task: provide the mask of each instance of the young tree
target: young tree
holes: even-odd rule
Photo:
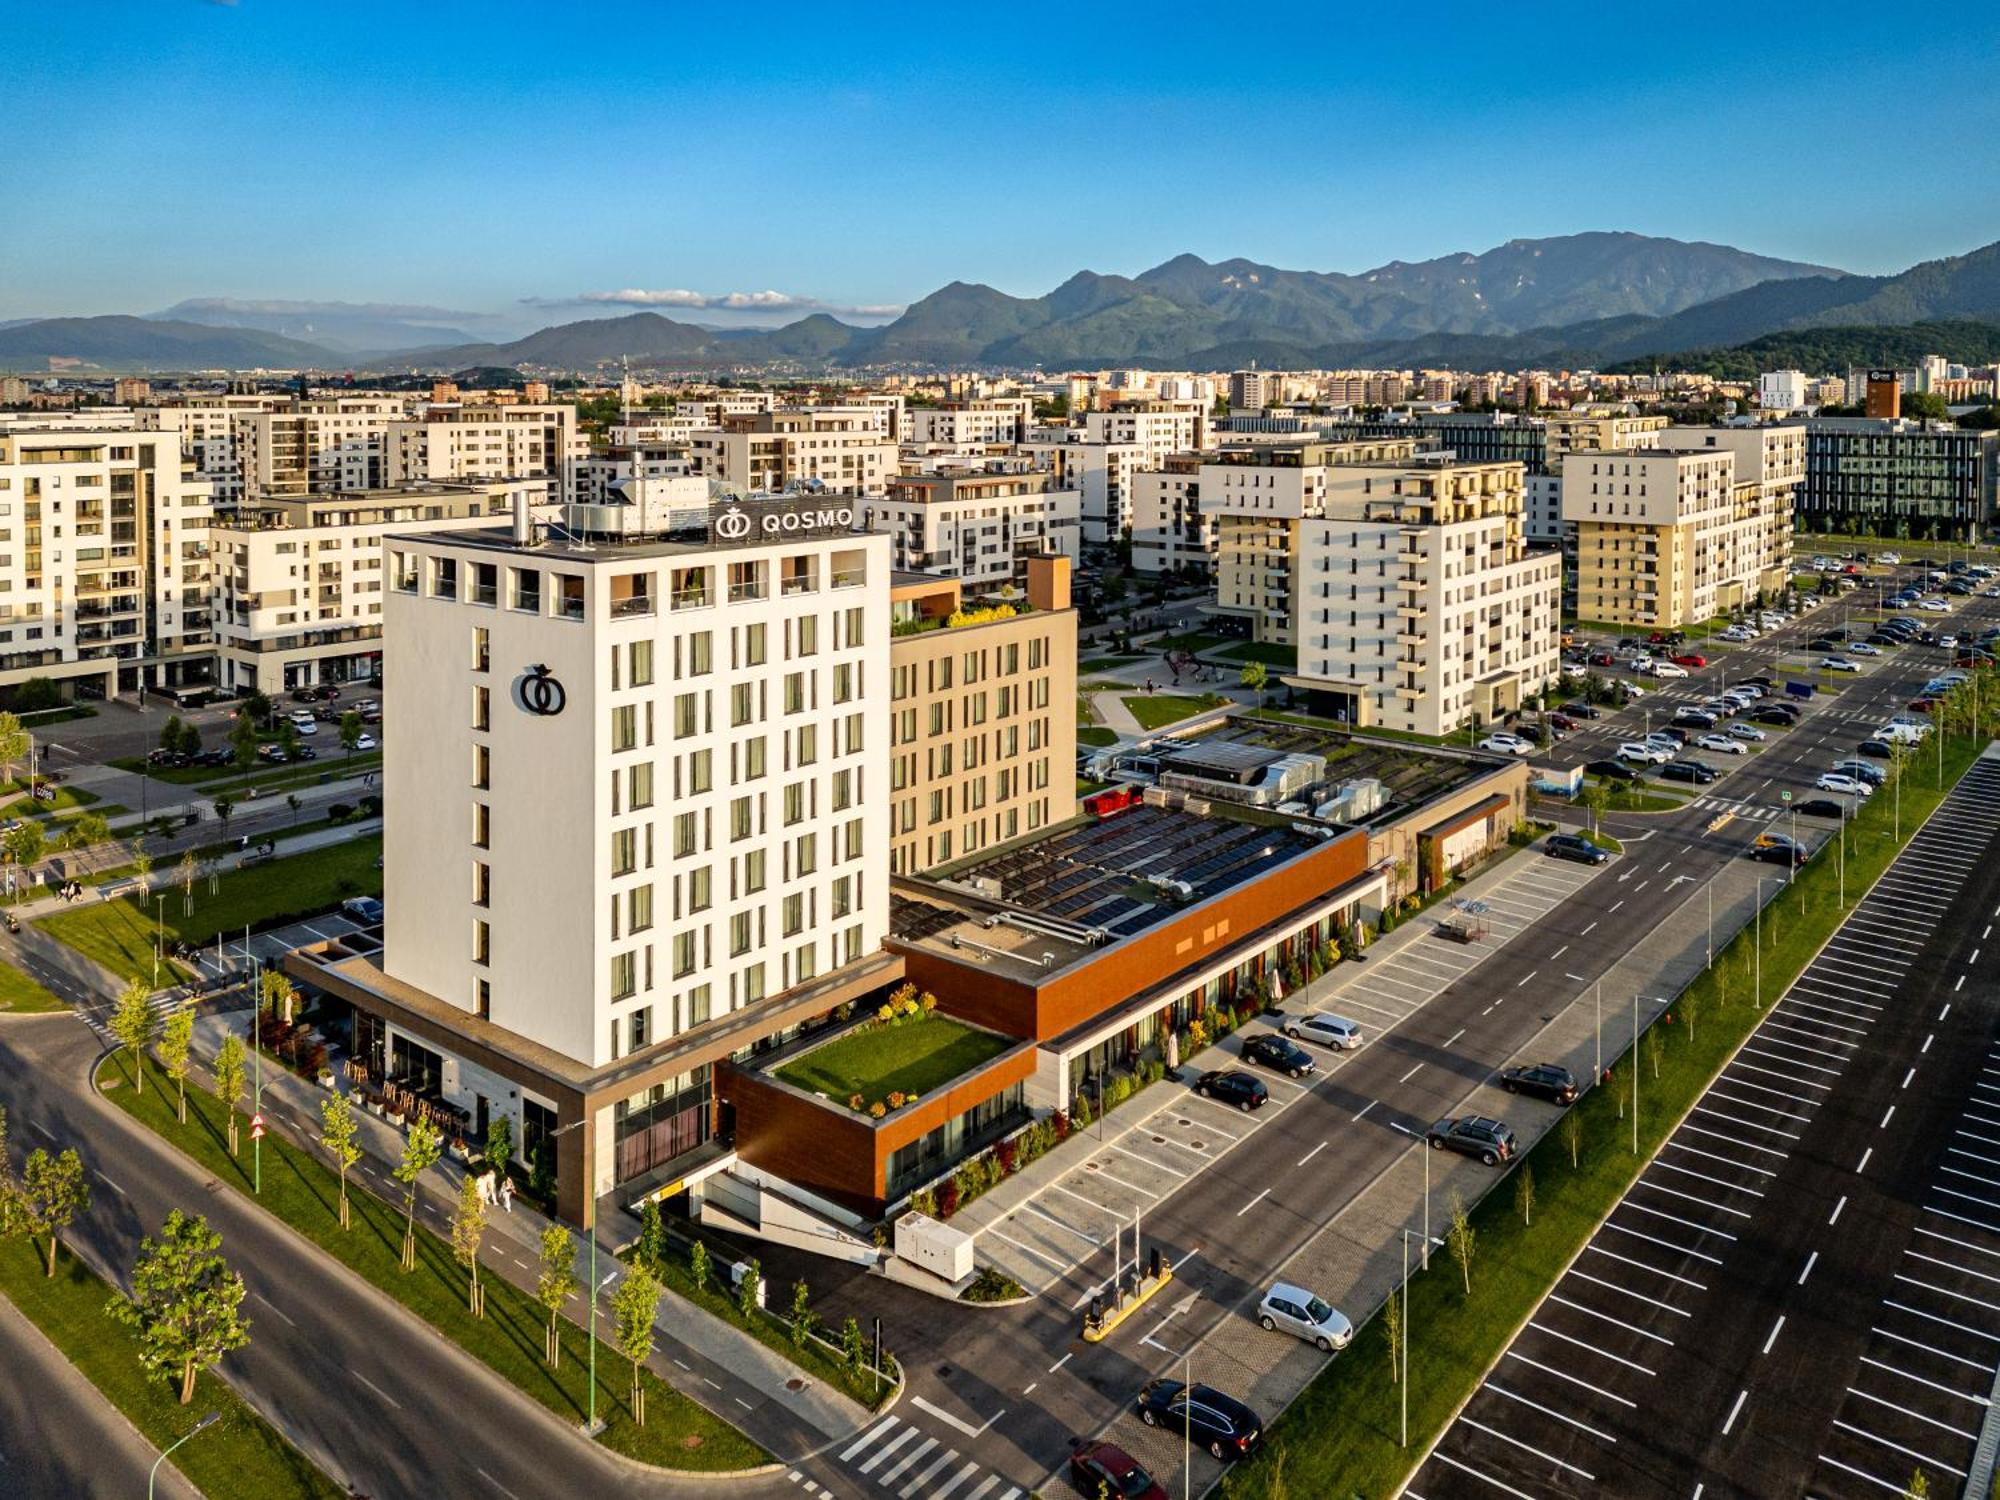
[[[195,1017],[192,1005],[184,1004],[175,1008],[166,1018],[157,1050],[160,1062],[168,1075],[177,1085],[177,1119],[180,1124],[186,1124],[186,1080],[191,1064]]]
[[[286,799],[287,805],[293,817],[295,827],[297,826],[298,818],[303,805],[302,801],[296,793],[288,793]]]
[[[145,847],[142,839],[134,838],[132,842],[132,864],[140,882],[142,901],[151,895],[150,877],[154,864],[153,854]]]
[[[229,1152],[234,1158],[238,1149],[238,1106],[244,1093],[246,1048],[242,1038],[231,1031],[224,1039],[218,1050],[212,1069],[215,1097],[224,1109],[226,1120],[226,1135]]]
[[[1690,1046],[1695,1042],[1697,1021],[1701,1008],[1701,1000],[1698,992],[1691,988],[1682,998],[1679,1008],[1680,1018],[1685,1027],[1685,1035]]]
[[[194,889],[199,869],[199,860],[194,850],[186,850],[177,865],[177,872],[182,894],[183,916],[192,916]]]
[[[416,1263],[416,1242],[414,1230],[414,1217],[418,1194],[418,1184],[422,1174],[438,1161],[442,1148],[442,1134],[426,1119],[420,1116],[410,1123],[402,1159],[391,1175],[406,1188],[406,1227],[402,1247],[402,1269],[406,1272],[414,1270]]]
[[[641,1209],[641,1228],[636,1247],[636,1255],[651,1268],[657,1268],[663,1259],[666,1248],[666,1234],[657,1200],[648,1200]]]
[[[169,753],[180,753],[183,722],[177,713],[168,717],[161,730],[158,741],[160,749]]]
[[[504,1176],[514,1155],[513,1130],[511,1116],[497,1115],[490,1120],[486,1136],[484,1151],[488,1163]]]
[[[31,817],[22,819],[18,824],[0,837],[0,846],[16,865],[24,869],[38,862],[46,851],[46,832],[39,820]]]
[[[486,1227],[486,1205],[477,1180],[469,1171],[462,1179],[459,1197],[451,1219],[451,1237],[454,1257],[468,1272],[468,1307],[474,1317],[483,1317],[483,1289],[480,1278],[478,1255]]]
[[[694,1243],[690,1252],[690,1275],[697,1293],[706,1290],[711,1272],[711,1264],[709,1254],[704,1243],[698,1239]]]
[[[1657,1028],[1649,1028],[1644,1035],[1644,1051],[1653,1079],[1657,1081],[1660,1073],[1661,1045]]]
[[[1524,1226],[1531,1227],[1535,1198],[1535,1184],[1531,1165],[1524,1162],[1516,1173],[1514,1197],[1516,1210],[1523,1216]]]
[[[149,990],[142,980],[135,978],[127,982],[117,1001],[109,1023],[109,1030],[121,1047],[133,1056],[136,1091],[143,1094],[144,1052],[154,1037],[155,1017],[149,1005]]]
[[[1460,1197],[1455,1191],[1450,1202],[1450,1224],[1446,1238],[1448,1251],[1460,1270],[1466,1295],[1470,1295],[1470,1269],[1474,1258],[1476,1235]]]
[[[27,758],[30,751],[30,737],[17,714],[10,712],[0,712],[0,767],[4,767],[4,780],[10,784],[13,780],[15,763]]]
[[[805,1280],[799,1279],[794,1286],[789,1319],[791,1340],[794,1345],[801,1348],[805,1346],[817,1323],[817,1316],[811,1309],[811,1288]]]
[[[1903,1500],[1928,1500],[1931,1492],[1928,1476],[1920,1466],[1914,1472],[1904,1492]]]
[[[339,741],[344,751],[351,758],[365,732],[365,726],[361,714],[354,710],[347,710],[341,716],[338,727]]]
[[[55,1157],[38,1147],[27,1159],[10,1216],[10,1231],[48,1236],[45,1275],[54,1277],[60,1236],[80,1213],[87,1211],[92,1196],[79,1154],[71,1147]]]
[[[288,976],[274,969],[265,969],[260,982],[260,995],[263,1005],[274,1014],[280,1016],[288,1024],[292,1023],[298,992],[296,986]]]
[[[277,744],[288,760],[295,760],[301,743],[301,738],[297,727],[289,719],[278,722],[277,730]]]
[[[343,1231],[350,1227],[351,1221],[347,1182],[349,1170],[360,1160],[362,1152],[358,1142],[358,1124],[350,1097],[336,1090],[320,1102],[323,1126],[320,1142],[334,1160],[339,1177],[338,1218]]]
[[[1590,829],[1592,833],[1598,832],[1600,814],[1609,807],[1611,794],[1609,789],[1601,780],[1587,779],[1578,796],[1578,800],[1590,815]]]
[[[239,714],[229,736],[235,762],[238,770],[248,770],[255,764],[258,748],[258,732],[254,720],[244,713]]]
[[[221,1238],[201,1216],[187,1216],[177,1209],[169,1213],[158,1238],[143,1238],[134,1271],[132,1297],[114,1296],[106,1310],[139,1333],[142,1365],[154,1374],[179,1374],[179,1403],[191,1403],[199,1371],[215,1367],[230,1352],[248,1344],[250,1325],[240,1310],[247,1290],[240,1275],[231,1269],[220,1252]]]
[[[229,821],[236,805],[235,799],[226,792],[218,792],[213,800],[214,811],[226,838]]]
[[[1259,661],[1252,661],[1244,666],[1240,673],[1241,685],[1253,691],[1257,708],[1261,709],[1264,701],[1264,693],[1268,680],[1268,670],[1265,664]]]
[[[565,1227],[551,1222],[542,1233],[539,1252],[540,1262],[534,1298],[549,1317],[545,1332],[545,1356],[552,1367],[558,1366],[560,1359],[559,1319],[564,1307],[582,1286],[576,1271],[576,1250],[573,1237]]]
[[[1574,1108],[1566,1112],[1559,1128],[1561,1140],[1570,1158],[1573,1170],[1578,1169],[1583,1133],[1583,1124],[1581,1116]]]
[[[762,1283],[761,1263],[754,1256],[745,1263],[743,1273],[737,1287],[737,1305],[739,1313],[746,1323],[754,1323],[759,1309],[759,1299]]]
[[[1388,1341],[1391,1366],[1390,1371],[1391,1385],[1399,1383],[1403,1351],[1404,1324],[1402,1303],[1399,1292],[1392,1289],[1383,1307],[1384,1330]]]
[[[243,701],[239,717],[247,717],[254,726],[264,726],[269,724],[275,712],[275,707],[271,698],[259,689],[247,695]]]
[[[621,1352],[630,1360],[632,1370],[631,1405],[635,1421],[643,1427],[645,1420],[643,1366],[653,1350],[654,1325],[662,1289],[647,1266],[634,1265],[616,1288],[611,1299],[616,1342]]]
[[[851,1375],[858,1378],[868,1365],[868,1349],[866,1339],[856,1318],[850,1315],[845,1320],[842,1327],[840,1340],[844,1359]]]
[[[202,746],[202,737],[200,727],[192,721],[183,721],[178,743],[174,748],[184,755],[191,757],[200,753]]]

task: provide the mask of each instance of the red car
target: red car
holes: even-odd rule
[[[1908,704],[1908,708],[1913,711],[1928,714],[1933,710],[1933,700],[1929,698],[1918,698],[1913,700]]]
[[[1702,655],[1694,653],[1685,653],[1671,657],[1675,663],[1691,670],[1705,667],[1706,659]]]
[[[1563,732],[1572,732],[1578,728],[1577,721],[1565,714],[1558,712],[1553,712],[1548,715],[1548,722],[1556,730]]]
[[[1110,1443],[1085,1443],[1073,1450],[1070,1477],[1081,1494],[1093,1500],[1106,1495],[1122,1500],[1168,1500],[1165,1490],[1138,1462],[1122,1449]]]
[[[1610,651],[1599,651],[1591,655],[1588,659],[1591,665],[1606,667],[1614,666],[1615,658]]]

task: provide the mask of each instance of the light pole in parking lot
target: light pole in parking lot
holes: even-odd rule
[[[1635,990],[1633,1000],[1633,1041],[1631,1050],[1633,1083],[1632,1118],[1632,1149],[1636,1156],[1639,1148],[1639,1110],[1640,1064],[1639,995]]]
[[[1410,1346],[1410,1317],[1408,1240],[1412,1231],[1407,1227],[1402,1230],[1403,1257],[1401,1325],[1401,1446],[1407,1448],[1408,1437],[1407,1424],[1408,1393],[1410,1378],[1409,1350]],[[1427,1229],[1424,1239],[1427,1254],[1428,1236]]]
[[[1602,1042],[1601,976],[1594,984],[1595,1040],[1595,1060],[1594,1081],[1603,1079]]]
[[[1761,1011],[1761,914],[1764,904],[1762,886],[1766,878],[1760,873],[1757,878],[1757,899],[1754,918],[1755,925],[1753,943],[1754,976],[1753,985],[1753,1008]]]

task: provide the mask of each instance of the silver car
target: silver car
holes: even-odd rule
[[[1347,1346],[1354,1334],[1348,1319],[1332,1306],[1305,1289],[1281,1282],[1274,1285],[1258,1305],[1258,1322],[1268,1331],[1283,1331],[1313,1343],[1324,1352],[1330,1353]]]
[[[1313,1013],[1287,1021],[1283,1029],[1286,1035],[1296,1040],[1310,1040],[1338,1050],[1356,1050],[1364,1043],[1361,1023],[1345,1017],[1322,1012]]]

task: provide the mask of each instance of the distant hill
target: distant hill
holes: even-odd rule
[[[1875,366],[1910,367],[1924,355],[1937,354],[1959,364],[1982,365],[2000,361],[2000,321],[1958,320],[1928,320],[1902,326],[1853,325],[1795,330],[1767,335],[1732,348],[1687,350],[1660,358],[1643,358],[1609,366],[1610,373],[1644,373],[1658,365],[1728,380],[1750,379],[1763,371],[1796,368],[1811,374],[1845,374],[1849,368]]]
[[[350,359],[406,349],[472,342],[474,335],[458,324],[480,316],[414,305],[218,298],[187,299],[149,317],[161,320],[203,324],[215,327],[258,329],[318,345]]]
[[[0,370],[43,371],[53,362],[71,362],[94,371],[127,373],[224,369],[325,369],[341,367],[341,358],[321,346],[260,330],[219,328],[195,323],[117,315],[42,319],[0,329]]]

